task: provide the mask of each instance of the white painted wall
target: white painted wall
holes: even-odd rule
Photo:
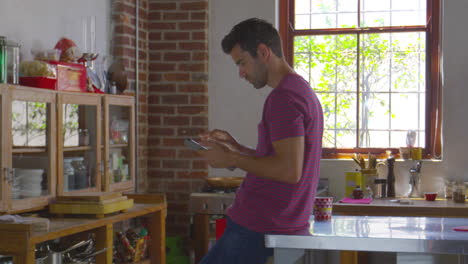
[[[21,44],[21,56],[22,60],[26,60],[33,59],[30,52],[32,46],[42,49],[52,49],[61,37],[67,37],[73,40],[81,49],[83,46],[82,41],[82,25],[81,18],[87,16],[96,16],[96,48],[97,52],[103,55],[108,54],[110,21],[110,0],[4,0],[0,0],[0,36],[5,36],[9,39]]]
[[[221,38],[238,22],[249,17],[260,17],[276,23],[276,0],[260,0],[256,1],[242,0],[235,1],[225,0],[212,0],[210,4],[210,28],[209,39],[210,71],[209,94],[210,103],[209,122],[210,128],[221,128],[229,131],[242,142],[254,146],[257,140],[256,125],[259,121],[264,99],[271,89],[266,87],[260,91],[256,91],[247,83],[238,77],[237,70],[229,56],[223,54],[220,45]],[[468,53],[466,49],[468,41],[468,34],[463,34],[468,23],[468,0],[451,0],[444,2],[443,31],[444,76],[443,97],[443,132],[443,154],[445,159],[441,162],[427,161],[423,163],[422,177],[423,191],[442,191],[443,178],[468,179],[468,160],[467,156],[468,140],[467,132],[468,128],[468,90],[466,86],[466,79],[468,75]],[[344,194],[344,172],[355,170],[356,166],[351,160],[322,160],[322,177],[329,178],[332,194],[340,199]],[[407,189],[409,169],[414,164],[410,161],[396,163],[397,188],[397,194],[403,194]],[[244,175],[241,171],[230,173],[226,170],[212,170],[210,175]],[[385,175],[385,168],[381,168],[380,172]]]

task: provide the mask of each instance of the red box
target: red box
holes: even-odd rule
[[[20,77],[19,80],[20,85],[33,87],[51,89],[55,90],[57,81],[55,78],[43,77]]]
[[[87,78],[86,69],[84,65],[73,63],[68,63],[56,61],[49,61],[48,64],[56,65],[57,69],[57,83],[56,90],[66,91],[87,92]]]

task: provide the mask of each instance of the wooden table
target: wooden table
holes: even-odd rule
[[[389,201],[397,199],[401,200],[403,198],[387,198],[385,199],[376,199],[370,204],[353,204],[335,203],[333,206],[333,214],[340,215],[369,216],[407,216],[430,217],[468,217],[468,203],[456,203],[451,200],[439,199],[435,201],[426,201],[422,198],[410,198],[411,204],[402,204]],[[341,264],[347,264],[366,263],[367,254],[365,252],[347,251],[341,251]]]
[[[35,250],[36,244],[46,241],[86,231],[94,232],[96,236],[96,250],[107,248],[106,254],[101,254],[96,257],[96,263],[108,264],[112,264],[113,244],[113,224],[119,222],[133,218],[140,217],[144,217],[149,218],[148,225],[148,231],[151,238],[148,249],[151,263],[166,263],[165,252],[165,220],[167,212],[167,205],[164,195],[156,204],[154,198],[149,195],[132,194],[128,196],[137,202],[133,207],[126,212],[106,217],[101,219],[79,218],[50,218],[50,224],[49,231],[45,232],[34,232],[29,229],[24,227],[9,231],[2,231],[0,238],[0,254],[14,256],[14,263],[23,264],[31,264],[35,263]]]

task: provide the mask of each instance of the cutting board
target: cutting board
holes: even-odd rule
[[[85,201],[98,202],[117,198],[122,197],[122,193],[118,192],[90,192],[88,193],[81,193],[74,195],[67,195],[55,197],[57,202],[68,201]]]

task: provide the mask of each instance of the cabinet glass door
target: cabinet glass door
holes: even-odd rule
[[[101,144],[100,129],[101,116],[100,107],[100,97],[93,95],[60,94],[59,97],[59,133],[59,171],[59,195],[69,192],[88,191],[97,191],[101,189],[100,178],[101,165],[100,158],[101,152],[100,148]]]
[[[18,87],[11,87],[11,125],[11,159],[8,163],[12,164],[7,170],[10,195],[10,210],[24,210],[31,208],[47,205],[49,197],[55,195],[55,159],[56,155],[55,132],[55,109],[56,95],[53,91],[30,89],[25,89]]]
[[[105,154],[106,163],[105,170],[106,174],[104,184],[104,191],[116,191],[133,190],[134,184],[134,130],[135,126],[134,121],[134,102],[133,97],[127,96],[115,96],[107,95],[104,100],[105,132],[106,137]]]

